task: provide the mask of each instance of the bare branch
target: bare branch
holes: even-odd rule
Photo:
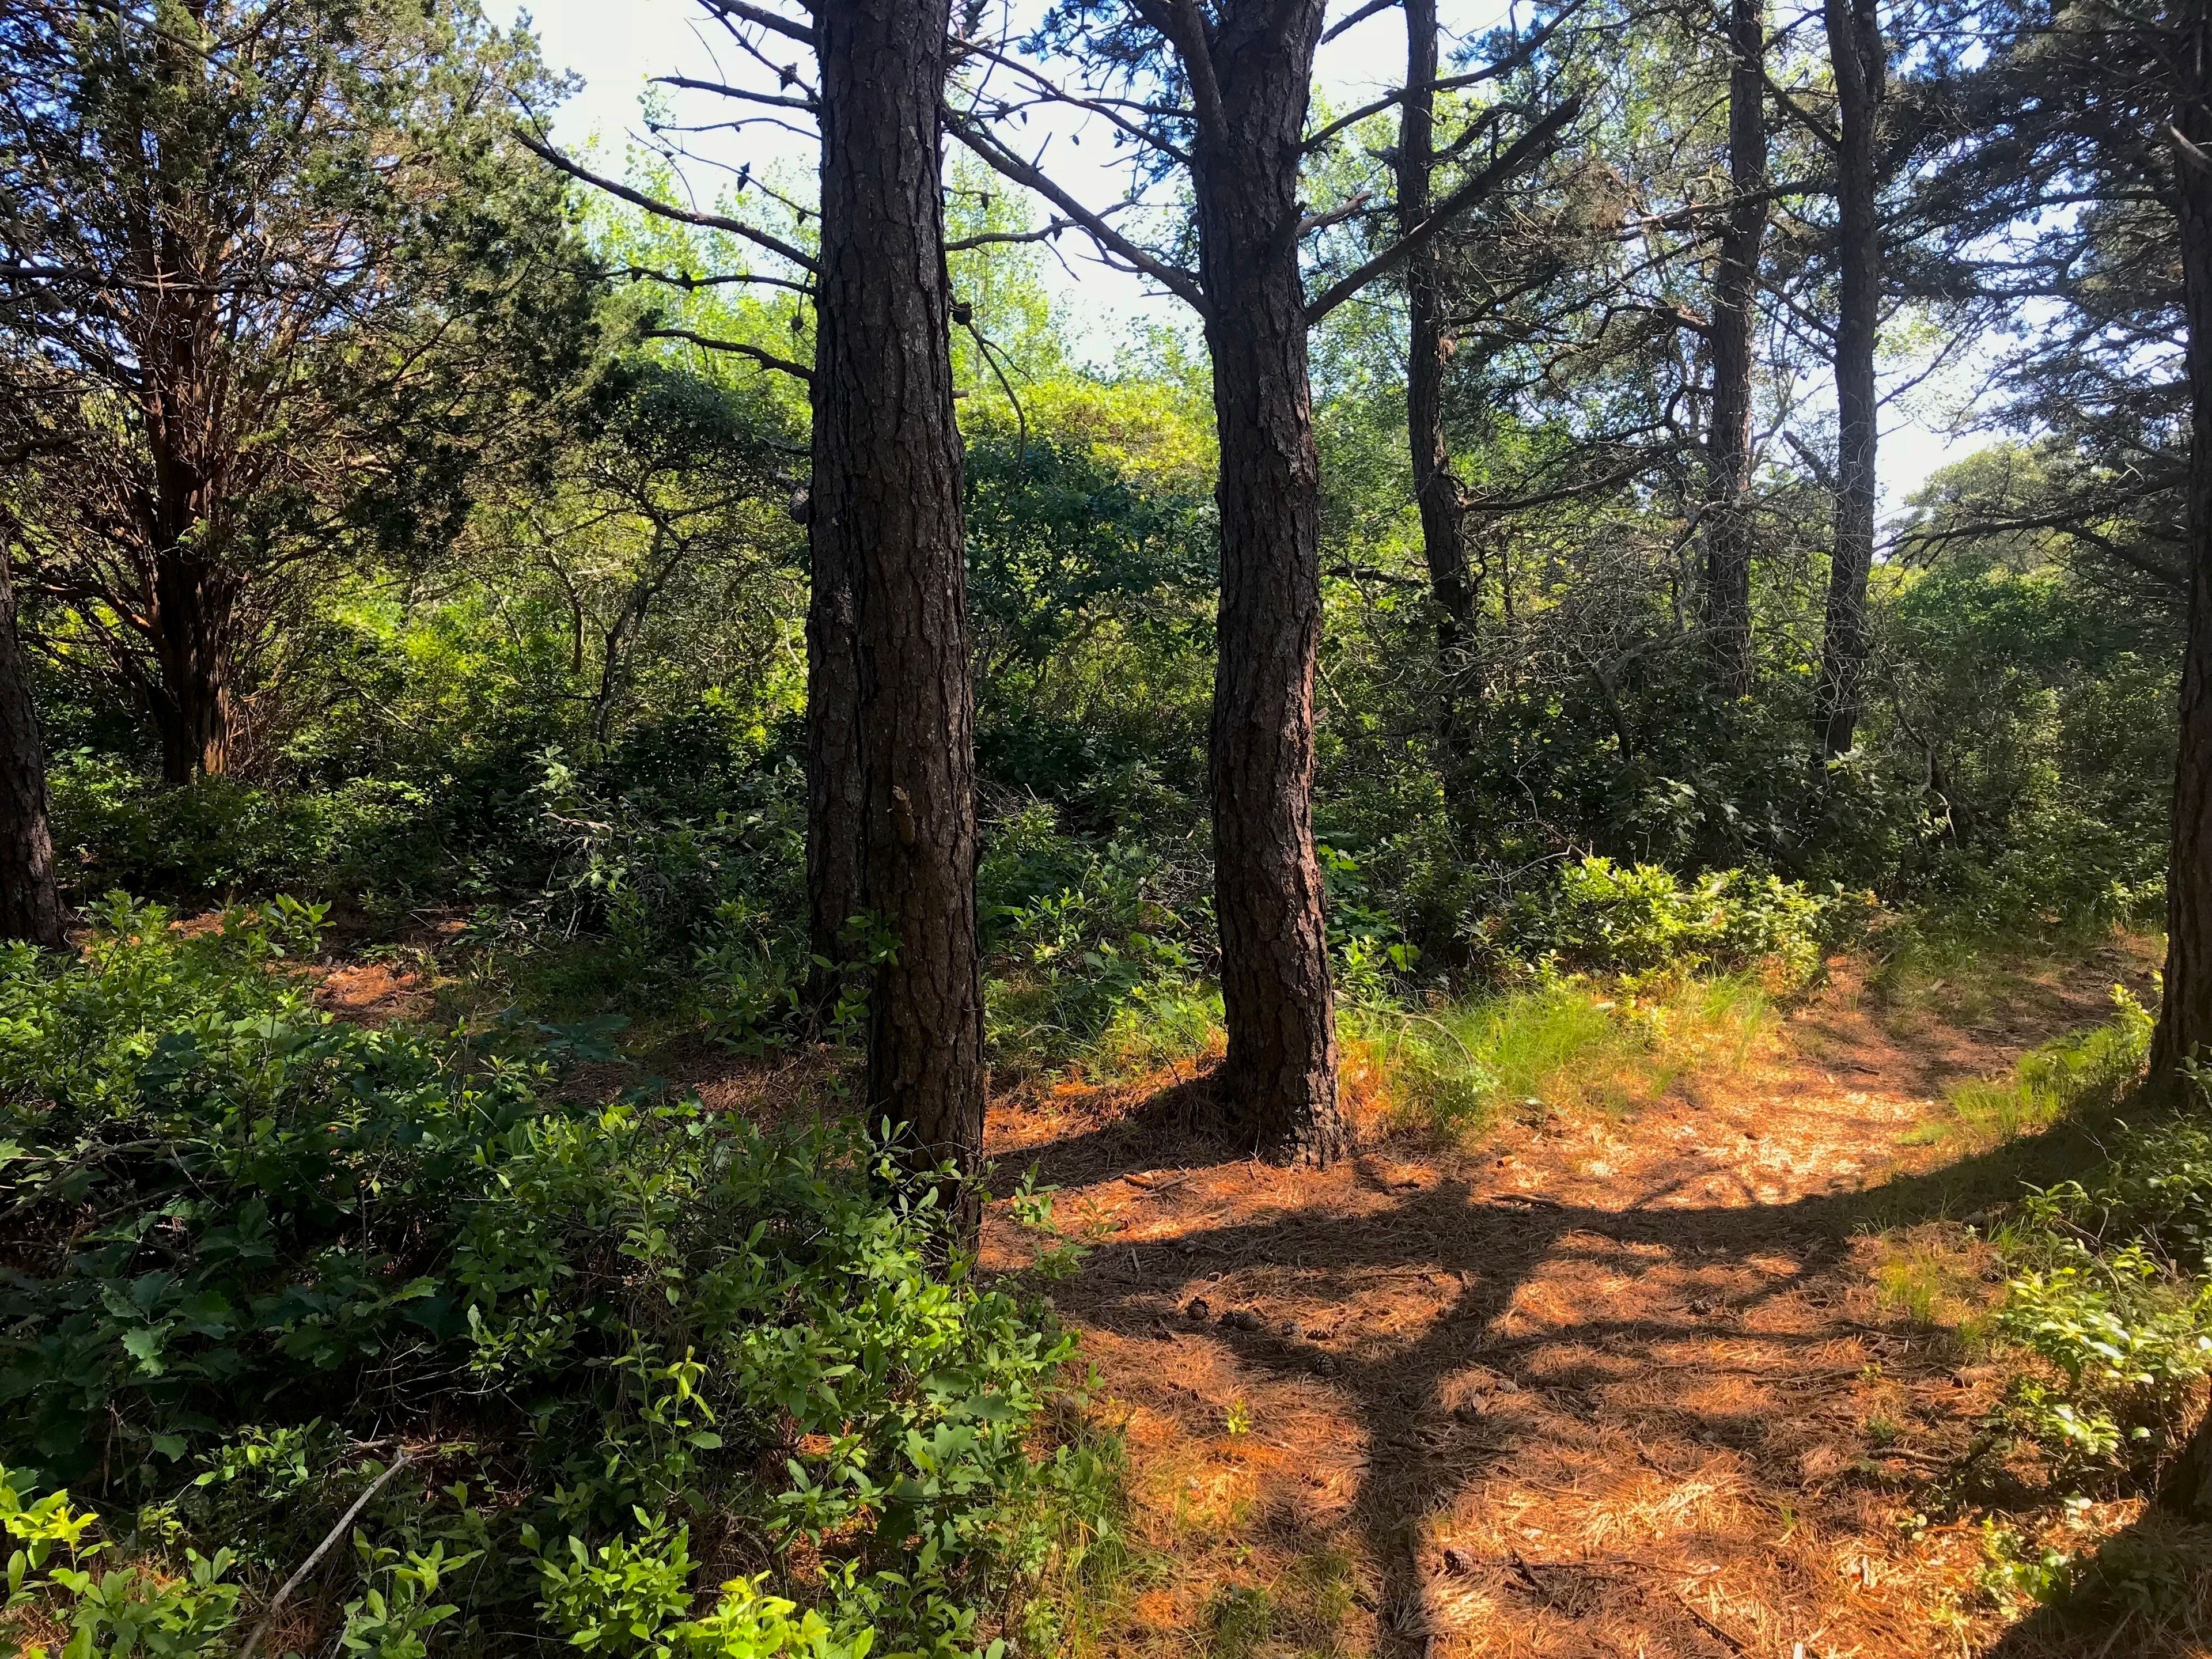
[[[807,27],[741,0],[702,0],[702,4],[727,21],[750,22],[812,48],[815,44],[814,32]]]
[[[647,339],[670,339],[684,341],[705,349],[742,356],[764,366],[811,384],[814,373],[808,368],[752,344],[708,337],[683,328],[657,328],[646,331],[641,337]]]
[[[1765,77],[1768,91],[1781,108],[1829,150],[1839,149],[1842,142],[1840,135],[1820,118],[1818,115],[1799,104],[1794,94],[1769,76]]]
[[[746,240],[809,271],[818,271],[815,260],[797,247],[741,221],[719,215],[699,213],[659,199],[586,169],[527,133],[517,134],[524,146],[565,173],[659,216],[702,228],[723,231]]]
[[[712,93],[722,96],[772,106],[799,109],[811,112],[818,111],[818,102],[811,95],[796,97],[755,92],[721,82],[705,81],[678,75],[653,76],[653,83],[671,86],[684,89]]]
[[[984,233],[945,242],[945,247],[947,253],[970,250],[988,246],[1028,243],[1050,240],[1073,226],[1076,222],[1055,215],[1045,227],[1024,232],[1003,232]]]
[[[951,40],[958,49],[1010,70],[1043,90],[1048,100],[1096,114],[1139,142],[1158,149],[1187,166],[1190,161],[1189,155],[1152,131],[1119,113],[1115,106],[1121,100],[1084,97],[1068,91],[1027,64],[985,44],[955,36]],[[1152,113],[1172,117],[1187,116],[1191,112],[1176,109],[1139,106]]]
[[[1327,29],[1322,37],[1321,43],[1325,46],[1369,17],[1395,7],[1401,0],[1369,0],[1369,3],[1360,7]]]
[[[1346,202],[1336,208],[1317,214],[1306,215],[1299,222],[1297,234],[1301,238],[1316,231],[1342,222],[1355,216],[1374,194],[1370,189],[1362,188]]]
[[[1010,152],[990,137],[969,127],[947,106],[941,114],[948,130],[997,172],[1045,197],[1103,247],[1111,249],[1139,271],[1154,278],[1206,317],[1211,313],[1201,284],[1192,272],[1168,264],[1112,228],[1102,215],[1085,207],[1038,168]]]
[[[1525,65],[1580,8],[1583,0],[1575,0],[1541,28],[1518,43],[1510,53],[1479,70],[1396,89],[1333,122],[1303,143],[1308,152],[1320,148],[1342,131],[1401,102],[1417,91],[1437,92],[1459,89],[1504,76]],[[1346,23],[1358,21],[1358,14]]]
[[[742,271],[698,276],[687,272],[669,271],[645,266],[631,265],[609,269],[599,274],[608,281],[647,281],[690,292],[703,289],[746,285],[757,285],[781,289],[811,297],[815,291],[811,284],[782,277]]]

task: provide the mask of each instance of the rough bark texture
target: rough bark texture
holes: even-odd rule
[[[2185,1057],[2212,1058],[2212,166],[2193,161],[2177,146],[2176,179],[2188,331],[2187,360],[2193,419],[2188,501],[2189,620],[2182,678],[2168,887],[2168,945],[2161,1012],[2150,1056],[2154,1077],[2170,1077]],[[2212,155],[2212,23],[2199,16],[2192,31],[2194,87],[2185,86],[2174,121],[2182,137],[2201,150]]]
[[[1255,1144],[1273,1154],[1321,1164],[1336,1158],[1347,1144],[1336,1092],[1336,1055],[1322,878],[1313,844],[1314,689],[1321,625],[1318,466],[1311,420],[1305,304],[1297,259],[1300,139],[1323,11],[1322,0],[1231,0],[1204,39],[1192,6],[1175,41],[1195,85],[1200,113],[1193,178],[1220,449],[1221,588],[1209,758],[1228,1054],[1219,1079],[1224,1103]]]
[[[1884,88],[1886,55],[1875,0],[1825,0],[1825,20],[1838,96],[1840,142],[1837,153],[1840,289],[1835,342],[1835,373],[1838,407],[1838,452],[1831,574],[1815,714],[1817,743],[1823,758],[1832,758],[1851,749],[1862,707],[1867,639],[1866,596],[1875,538],[1878,401],[1875,362],[1882,266],[1877,196],[1876,122]]]
[[[864,786],[860,747],[860,688],[851,572],[857,551],[848,544],[843,520],[810,515],[811,589],[807,620],[807,773],[808,807],[806,860],[811,952],[816,962],[809,975],[808,1002],[817,1017],[828,1012],[844,987],[848,926],[863,908]],[[815,430],[823,427],[820,391],[827,378],[817,373]]]
[[[1743,697],[1752,690],[1752,631],[1750,592],[1753,538],[1748,508],[1758,272],[1769,215],[1765,80],[1765,0],[1733,0],[1730,28],[1729,155],[1733,198],[1720,238],[1711,323],[1713,394],[1707,441],[1703,618],[1715,683],[1729,697]]]
[[[982,1011],[975,891],[977,855],[959,434],[954,420],[938,116],[945,70],[948,0],[823,0],[816,11],[822,104],[821,243],[812,512],[824,539],[849,550],[861,754],[865,908],[885,928],[893,953],[876,969],[871,994],[867,1110],[905,1125],[914,1158],[924,1167],[948,1161],[969,1168],[980,1158],[983,1116]]]
[[[17,633],[14,593],[4,557],[0,556],[0,940],[26,940],[56,948],[63,943],[63,915],[55,879],[40,735]]]
[[[1475,598],[1469,574],[1459,486],[1444,433],[1442,410],[1443,374],[1449,357],[1443,334],[1438,251],[1431,240],[1407,256],[1405,274],[1408,301],[1407,418],[1411,462],[1431,595],[1436,605],[1438,658],[1446,695],[1442,720],[1448,744],[1457,732],[1455,686],[1467,677],[1477,644]],[[1434,90],[1438,59],[1436,0],[1404,0],[1407,35],[1407,94],[1402,110],[1396,181],[1400,234],[1408,233],[1428,215],[1432,203]]]

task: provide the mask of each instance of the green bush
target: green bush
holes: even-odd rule
[[[1018,1604],[1050,1561],[1079,1553],[1097,1528],[1108,1471],[1097,1448],[1045,1435],[1073,1344],[1013,1291],[978,1284],[931,1187],[913,1196],[875,1142],[837,1124],[776,1136],[644,1096],[588,1106],[552,1094],[550,1052],[589,1050],[588,1033],[524,1049],[519,1023],[479,1035],[353,1027],[316,1012],[294,963],[313,945],[317,911],[288,903],[185,933],[158,910],[114,900],[76,960],[16,948],[0,959],[0,1147],[14,1229],[0,1279],[0,1461],[149,1503],[178,1489],[132,1547],[232,1546],[258,1576],[274,1571],[366,1485],[356,1435],[434,1439],[442,1480],[465,1471],[500,1504],[401,1486],[363,1538],[355,1627],[369,1652],[404,1652],[443,1594],[471,1651],[542,1617],[563,1633],[650,1628],[595,1644],[641,1652],[678,1626],[684,1652],[854,1652],[865,1628],[905,1650],[950,1653],[973,1646],[979,1608]],[[625,1607],[617,1587],[701,1523],[766,1568],[778,1595],[820,1617],[776,1613],[763,1588],[734,1591],[702,1620]]]
[[[1731,970],[1771,963],[1796,981],[1817,969],[1823,950],[1856,919],[1864,903],[1838,890],[1820,894],[1800,884],[1733,869],[1686,880],[1656,865],[1617,866],[1607,858],[1586,857],[1563,866],[1555,882],[1525,891],[1487,928],[1486,951],[1502,978],[1532,970],[1539,975],[1562,971],[1641,975],[1659,971]]]
[[[1040,802],[994,827],[978,879],[989,977],[987,984],[988,1036],[1002,1064],[1051,1064],[1091,1048],[1156,1000],[1185,988],[1196,972],[1206,906],[1170,902],[1177,896],[1196,900],[1183,873],[1150,850],[1118,837],[1098,846],[1059,832],[1054,810]]]
[[[2212,1366],[2212,1277],[2207,1277],[2203,1225],[2212,1193],[2212,1140],[2194,1114],[2112,1129],[2104,1158],[2082,1177],[2028,1191],[2021,1220],[1999,1231],[2009,1273],[1995,1328],[2030,1363],[2015,1375],[1993,1428],[2041,1447],[2058,1482],[2071,1487],[2147,1479],[2177,1441],[2200,1380]],[[2154,1024],[2147,1011],[2116,987],[2116,1018],[2099,1029],[2047,1044],[2021,1059],[2011,1079],[1967,1085],[1954,1096],[1960,1115],[2009,1133],[2044,1128],[2066,1115],[2115,1104],[2139,1076]]]

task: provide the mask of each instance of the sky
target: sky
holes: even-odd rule
[[[627,136],[639,130],[639,99],[651,76],[671,72],[773,86],[768,71],[732,58],[726,35],[690,0],[487,0],[486,11],[504,25],[526,14],[550,64],[580,76],[581,87],[551,121],[555,139],[574,154],[596,143],[600,170],[620,173]],[[1108,362],[1133,322],[1188,324],[1186,309],[1172,297],[1149,293],[1140,280],[1081,256],[1082,238],[1072,233],[1060,240],[1067,270],[1054,260],[1042,262],[1046,278],[1064,296],[1066,316],[1083,334],[1085,356]],[[1324,49],[1316,70],[1316,95],[1339,109],[1356,106],[1397,84],[1403,70],[1403,23],[1387,11],[1356,26]],[[1893,511],[1936,468],[1980,447],[1980,436],[1954,439],[1920,412],[1893,410],[1884,425],[1880,458],[1885,507]],[[1090,205],[1104,205],[1123,193],[1123,173],[1111,164],[1115,151],[1094,120],[1060,123],[1048,153],[1055,176]],[[812,143],[771,128],[756,128],[725,147],[731,158],[812,167]],[[1443,27],[1472,38],[1504,20],[1509,0],[1443,0],[1438,9]],[[776,42],[769,56],[805,58],[797,43]],[[1048,127],[1040,120],[1024,133],[1032,150]],[[1042,0],[1016,0],[1018,14],[1038,10]],[[694,179],[701,195],[713,194],[712,179]],[[1350,0],[1334,0],[1332,13],[1350,11]]]

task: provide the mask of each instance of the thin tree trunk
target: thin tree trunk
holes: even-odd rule
[[[1886,55],[1875,0],[1825,0],[1825,19],[1838,97],[1840,144],[1837,152],[1840,287],[1834,362],[1838,410],[1838,457],[1831,573],[1816,706],[1816,738],[1823,758],[1834,758],[1852,748],[1863,703],[1863,682],[1868,642],[1866,605],[1875,537],[1878,401],[1875,366],[1882,262],[1877,198],[1876,123],[1886,75]]]
[[[1219,1079],[1225,1107],[1256,1145],[1275,1154],[1323,1164],[1345,1151],[1348,1139],[1336,1095],[1336,1054],[1322,884],[1313,842],[1314,689],[1321,628],[1318,465],[1311,417],[1306,319],[1297,237],[1302,129],[1323,10],[1322,0],[1224,6],[1209,39],[1180,38],[1176,44],[1204,92],[1193,175],[1219,444],[1220,590],[1216,683],[1210,727],[1210,774],[1227,1054]]]
[[[2175,167],[2187,324],[2187,362],[2192,416],[2186,528],[2191,582],[2188,629],[2183,666],[2168,884],[2168,944],[2161,1011],[2150,1055],[2153,1078],[2169,1080],[2187,1058],[2212,1059],[2212,163],[2191,157],[2177,143]],[[2204,154],[2212,154],[2212,24],[2201,13],[2182,44],[2185,75],[2194,67],[2194,86],[2185,84],[2174,123],[2183,140]]]
[[[904,1125],[915,1164],[974,1166],[981,1156],[983,1117],[982,1008],[975,889],[977,854],[959,434],[954,419],[938,116],[946,68],[948,0],[821,0],[816,11],[822,104],[821,242],[812,512],[828,542],[848,550],[863,781],[866,909],[886,929],[892,953],[876,969],[871,991],[867,1113]]]
[[[1750,694],[1753,668],[1750,588],[1753,538],[1748,511],[1757,287],[1761,247],[1769,217],[1765,78],[1765,0],[1734,0],[1731,17],[1729,145],[1732,200],[1720,240],[1710,335],[1714,385],[1707,447],[1703,618],[1715,684],[1730,698]]]
[[[18,634],[12,585],[4,555],[0,555],[0,940],[25,940],[52,947],[60,947],[64,938],[63,913],[57,886],[48,817],[44,758],[40,731]]]
[[[1440,723],[1448,746],[1458,732],[1456,687],[1466,677],[1477,644],[1475,601],[1466,550],[1460,491],[1443,428],[1442,404],[1443,374],[1449,357],[1443,331],[1439,256],[1432,240],[1407,256],[1405,276],[1408,296],[1407,428],[1413,483],[1437,623],[1437,655],[1444,701]],[[1404,0],[1407,35],[1407,97],[1403,104],[1396,173],[1397,210],[1401,234],[1409,232],[1428,215],[1432,199],[1434,89],[1438,58],[1436,0]]]

